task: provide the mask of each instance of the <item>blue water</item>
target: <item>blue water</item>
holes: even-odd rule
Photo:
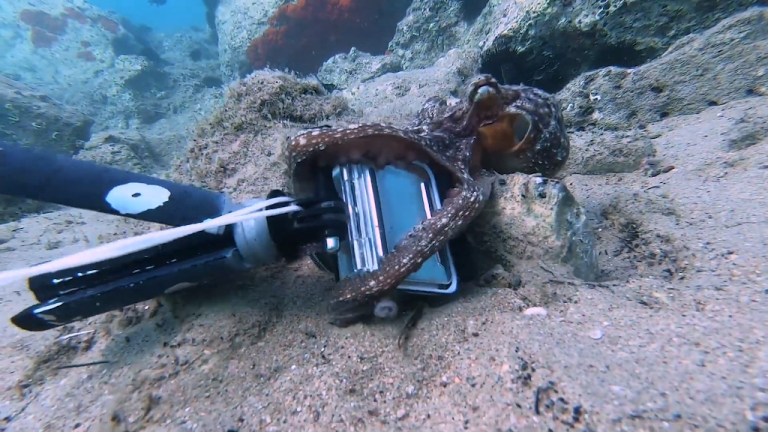
[[[135,24],[143,24],[151,27],[157,32],[171,32],[185,29],[191,26],[206,28],[205,13],[205,6],[201,0],[168,0],[166,4],[160,7],[151,4],[146,0],[89,0],[91,4],[102,9],[112,11],[127,18]]]

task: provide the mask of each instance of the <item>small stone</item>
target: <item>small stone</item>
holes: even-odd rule
[[[524,315],[531,316],[547,316],[547,311],[545,308],[541,307],[533,307],[526,309],[523,313]]]
[[[413,386],[409,386],[406,390],[406,398],[411,398],[415,396],[416,394],[416,388]]]
[[[602,339],[603,335],[603,331],[600,329],[595,329],[589,333],[589,337],[595,340],[597,340]]]
[[[760,377],[755,380],[755,383],[758,389],[763,392],[768,392],[768,377],[764,378]]]
[[[500,279],[504,277],[508,274],[501,265],[498,264],[481,276],[480,281],[484,286],[488,286],[492,284]]]
[[[402,420],[408,417],[409,412],[403,409],[399,409],[401,410],[398,410],[396,416],[398,421]]]
[[[449,385],[450,381],[449,377],[445,376],[444,375],[441,379],[440,384],[442,387],[446,387]]]

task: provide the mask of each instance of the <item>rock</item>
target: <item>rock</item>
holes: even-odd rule
[[[271,71],[256,71],[245,79],[237,82],[228,89],[226,101],[211,118],[199,126],[196,135],[191,141],[188,151],[174,165],[173,176],[175,181],[193,184],[231,194],[237,200],[263,196],[272,189],[290,190],[282,148],[289,137],[308,127],[323,122],[329,122],[349,109],[347,101],[339,95],[329,95],[317,80],[299,78],[293,75]]]
[[[700,34],[687,36],[676,43],[658,59],[633,69],[610,67],[586,73],[578,77],[557,94],[563,108],[566,122],[572,127],[597,126],[610,129],[628,129],[672,116],[698,113],[711,106],[718,105],[753,95],[768,95],[768,25],[768,7],[751,9],[724,20],[712,28]]]
[[[595,281],[600,273],[594,238],[584,211],[565,185],[556,180],[521,174],[503,175],[504,182],[495,186],[493,196],[482,213],[469,227],[467,232],[475,248],[506,268],[514,268],[517,261],[539,259],[558,264],[567,264],[572,268],[574,277],[589,281]]]
[[[5,36],[0,43],[0,55],[5,73],[20,81],[39,84],[50,90],[53,97],[66,100],[65,95],[78,93],[89,87],[89,81],[108,66],[116,58],[109,41],[124,31],[117,18],[90,5],[85,1],[41,0],[34,2],[34,6],[27,2],[1,2],[0,7],[0,25]]]
[[[104,94],[108,99],[121,100],[121,106],[113,105],[109,107],[113,120],[106,120],[104,124],[111,128],[129,128],[133,126],[151,125],[171,114],[164,100],[168,99],[171,86],[171,77],[169,73],[143,56],[135,55],[121,55],[116,61],[108,79],[103,84]]]
[[[399,57],[390,55],[374,56],[357,50],[354,48],[347,54],[339,54],[326,61],[318,72],[318,78],[326,85],[330,85],[338,89],[345,89],[349,87],[354,83],[362,83],[378,77],[388,73],[399,72],[402,68]]]
[[[379,121],[396,123],[409,122],[427,99],[434,96],[454,99],[457,91],[463,88],[465,80],[473,74],[478,52],[457,49],[450,51],[429,68],[418,70],[389,73],[363,83],[353,84],[342,92],[349,102],[351,108],[363,118],[358,121]]]
[[[76,159],[84,160],[129,171],[141,173],[151,173],[157,161],[157,157],[153,149],[140,133],[133,131],[119,131],[115,132],[102,132],[95,134],[85,146],[84,150],[76,154]]]
[[[45,212],[53,211],[61,207],[60,206],[14,197],[4,196],[0,195],[0,224],[3,224],[16,221],[24,217]]]
[[[394,37],[389,45],[389,49],[396,57],[400,57],[404,67],[409,70],[429,67],[439,58],[451,49],[463,45],[461,38],[467,31],[474,15],[473,11],[467,9],[467,5],[475,3],[482,3],[475,0],[414,0],[408,10],[405,17],[397,26]]]
[[[90,138],[91,130],[94,120],[73,109],[69,108],[40,92],[35,91],[23,84],[4,77],[0,76],[0,109],[2,113],[0,117],[0,141],[13,142],[32,147],[58,152],[73,154]]]
[[[710,28],[722,19],[764,2],[760,0],[741,0],[726,2],[711,0],[696,0],[634,1],[576,0],[565,2],[557,0],[523,0],[519,1],[479,0],[415,0],[398,27],[390,46],[393,55],[400,57],[405,71],[429,66],[444,53],[453,48],[482,50],[480,69],[507,83],[533,85],[551,93],[559,91],[570,81],[584,72],[608,66],[635,67],[660,55],[681,37]]]
[[[313,1],[291,2],[271,0],[256,2],[245,0],[221,0],[216,10],[216,29],[218,33],[223,76],[229,79],[243,77],[252,70],[272,69],[299,73],[304,75],[315,74],[325,61],[338,54],[349,52],[352,48],[375,55],[384,55],[398,23],[405,13],[412,0],[362,0],[334,2]]]
[[[0,61],[3,65],[4,74],[31,87],[45,89],[46,94],[70,106],[76,106],[89,115],[98,114],[100,103],[95,106],[88,105],[101,95],[97,85],[109,72],[117,56],[112,42],[121,37],[130,38],[116,16],[92,6],[85,1],[41,0],[31,5],[27,2],[1,2],[0,7],[0,27],[5,35],[13,35],[0,41]]]
[[[522,83],[539,87],[554,94],[583,72],[607,66],[635,67],[660,55],[677,40],[686,35],[709,28],[725,18],[752,6],[762,4],[762,0],[739,0],[724,2],[713,0],[665,0],[661,1],[593,0],[577,0],[566,2],[555,0],[528,0],[512,2],[491,2],[472,27],[465,39],[467,45],[482,48],[482,70],[510,83]]]
[[[172,114],[193,109],[201,93],[206,94],[204,77],[220,79],[216,71],[218,64],[206,32],[192,30],[171,35],[154,34],[151,28],[139,25],[92,6],[85,0],[40,0],[31,5],[27,2],[0,2],[0,31],[9,37],[0,38],[0,58],[4,75],[35,89],[43,89],[49,97],[76,108],[96,120],[96,128],[104,130],[151,125]],[[191,55],[195,49],[200,55]]]
[[[527,316],[547,316],[547,311],[545,308],[541,307],[531,307],[524,310],[523,314]]]
[[[242,77],[252,69],[248,64],[246,56],[246,50],[251,41],[268,28],[268,20],[284,1],[280,0],[265,0],[256,2],[249,0],[219,0],[215,13],[215,23],[219,50],[221,74],[228,82]]]
[[[594,175],[598,174],[635,172],[642,167],[644,162],[655,155],[656,151],[649,133],[643,130],[617,131],[599,131],[592,129],[584,131],[574,131],[569,134],[571,149],[569,158],[562,170],[558,173],[558,177],[563,178],[572,174]]]

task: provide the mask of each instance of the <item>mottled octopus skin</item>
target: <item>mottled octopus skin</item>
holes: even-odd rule
[[[402,128],[376,123],[309,130],[293,138],[286,149],[296,195],[311,191],[311,176],[307,173],[320,164],[330,166],[345,163],[368,162],[381,166],[392,163],[421,161],[451,174],[455,183],[441,210],[414,228],[380,263],[379,269],[342,280],[337,294],[328,307],[334,325],[341,326],[351,325],[373,315],[376,302],[392,293],[404,280],[463,230],[480,213],[491,194],[496,172],[506,174],[513,172],[537,173],[546,176],[555,175],[568,159],[570,146],[560,108],[552,96],[534,87],[501,85],[488,75],[481,75],[472,80],[466,91],[467,97],[452,107],[440,97],[428,99],[412,123]]]

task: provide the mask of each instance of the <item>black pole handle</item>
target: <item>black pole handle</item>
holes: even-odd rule
[[[70,156],[25,148],[18,144],[0,143],[0,194],[24,198],[173,226],[189,225],[223,215],[230,203],[223,194],[187,185],[180,184],[145,175],[117,169],[71,158]]]

